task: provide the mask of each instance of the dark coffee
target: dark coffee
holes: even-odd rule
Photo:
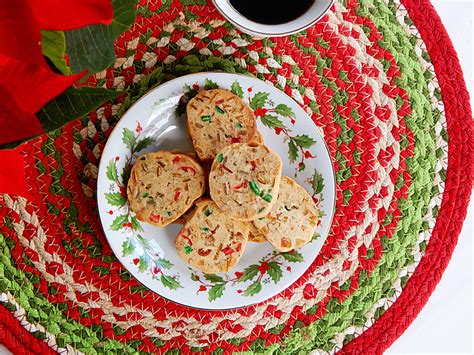
[[[234,0],[230,0],[231,5],[240,13],[245,17],[254,22],[273,25],[286,23],[299,17],[309,9],[315,0]]]

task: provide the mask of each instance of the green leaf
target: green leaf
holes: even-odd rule
[[[124,128],[123,131],[122,141],[124,142],[131,152],[134,152],[136,142],[136,138],[134,134],[134,132],[127,128]]]
[[[111,25],[92,25],[69,31],[65,31],[66,41],[66,52],[68,56],[71,68],[74,73],[79,73],[89,68],[90,73],[96,73],[105,69],[114,63],[115,59],[114,44],[115,39],[135,22],[135,1],[125,0],[112,0],[112,4],[114,9],[114,17]]]
[[[119,192],[116,192],[112,193],[105,193],[105,196],[108,203],[113,206],[123,206],[127,201]]]
[[[258,281],[253,282],[242,294],[244,296],[251,296],[256,294],[260,292],[262,288],[260,281],[256,280]]]
[[[124,223],[128,223],[128,214],[124,214],[124,215],[117,216],[112,223],[110,227],[110,229],[116,231],[122,228]]]
[[[297,159],[298,155],[298,148],[294,142],[293,140],[290,140],[288,144],[288,149],[289,147],[288,154],[289,158],[291,163],[292,163]]]
[[[114,182],[118,179],[117,171],[115,163],[116,162],[112,159],[107,166],[106,175],[108,179]]]
[[[209,79],[206,78],[205,81],[204,86],[206,90],[215,89],[217,89],[219,87],[218,84]]]
[[[261,92],[257,92],[252,99],[250,103],[250,107],[254,110],[258,108],[260,108],[264,106],[267,99],[268,99],[269,93]]]
[[[41,123],[44,130],[49,131],[59,128],[71,121],[81,117],[87,114],[103,104],[103,103],[113,99],[123,94],[123,92],[114,90],[110,90],[103,88],[94,88],[85,86],[78,88],[69,88],[60,95],[50,101],[37,112],[37,116]]]
[[[303,262],[304,260],[303,256],[298,252],[293,250],[294,251],[285,252],[281,253],[281,256],[286,260],[290,262]]]
[[[149,255],[145,253],[145,254],[142,255],[139,260],[138,269],[139,272],[144,272],[148,267],[150,259]]]
[[[231,92],[236,95],[240,97],[241,98],[243,98],[243,92],[242,88],[237,80],[236,81],[235,80],[231,86]]]
[[[211,301],[211,302],[216,299],[221,297],[225,288],[225,284],[224,283],[221,283],[213,285],[209,291],[209,301]]]
[[[126,164],[124,167],[124,168],[121,175],[122,180],[122,184],[125,186],[127,186],[129,178],[130,178],[131,168],[132,168],[131,164]]]
[[[221,277],[217,275],[213,274],[207,274],[205,273],[204,275],[205,279],[212,283],[225,282],[225,280]]]
[[[269,269],[268,268],[268,273],[271,278],[275,284],[281,279],[282,275],[282,271],[279,265],[274,261],[268,263]]]
[[[173,267],[173,263],[172,263],[166,259],[162,258],[158,258],[160,259],[155,260],[155,264],[160,268],[165,269],[171,269],[169,268]]]
[[[136,144],[134,148],[134,152],[138,152],[147,147],[154,142],[153,138],[149,137],[147,137],[145,138],[140,140],[136,142]]]
[[[251,280],[258,274],[259,270],[259,265],[251,265],[244,269],[242,276],[238,279],[238,282],[244,282],[250,280]]]
[[[261,122],[266,126],[270,128],[284,128],[284,124],[283,123],[278,117],[271,115],[266,115],[262,117],[261,118]]]
[[[142,231],[143,229],[139,221],[136,216],[133,216],[131,219],[132,229],[136,231]]]
[[[41,30],[41,42],[42,52],[61,73],[67,75],[71,74],[71,71],[66,62],[64,58],[65,54],[66,46],[65,34],[61,31],[57,31]]]
[[[295,115],[291,108],[287,106],[284,104],[280,104],[275,107],[275,111],[276,113],[285,117],[294,117]]]
[[[318,194],[321,193],[324,187],[323,179],[321,174],[318,173],[316,169],[315,169],[313,174],[312,181],[312,186],[314,194]]]
[[[129,255],[133,253],[135,249],[136,242],[134,238],[128,237],[122,244],[122,256],[124,257]]]
[[[316,141],[307,135],[303,134],[305,135],[298,135],[294,137],[292,137],[292,140],[299,146],[303,148],[309,148],[315,144],[316,142]]]
[[[181,284],[177,281],[174,277],[166,275],[162,275],[160,279],[163,285],[168,288],[172,290],[175,290],[179,288],[182,288]]]

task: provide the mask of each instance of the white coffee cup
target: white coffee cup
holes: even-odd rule
[[[317,22],[328,12],[334,1],[335,0],[315,0],[309,9],[301,15],[295,19],[286,23],[278,24],[265,24],[252,21],[247,18],[237,11],[232,5],[229,0],[213,0],[214,4],[221,14],[231,23],[242,31],[251,35],[259,37],[264,37],[285,36],[304,30]]]

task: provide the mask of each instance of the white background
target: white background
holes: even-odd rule
[[[446,353],[455,354],[470,354],[474,353],[472,320],[473,300],[472,286],[473,280],[473,244],[472,239],[474,235],[474,202],[471,201],[466,219],[458,243],[451,260],[441,280],[431,298],[415,320],[401,337],[388,349],[387,353],[394,354]],[[462,65],[467,86],[471,96],[471,103],[474,95],[473,86],[473,39],[474,35],[473,24],[474,0],[432,0],[451,38],[456,49]],[[0,344],[0,354],[10,354],[7,350]]]
[[[474,223],[474,204],[471,199],[467,217],[451,260],[439,284],[426,305],[404,334],[388,349],[387,353],[409,354],[434,353],[470,354],[474,352],[472,319],[473,301],[472,285],[473,281],[473,249]],[[459,57],[471,98],[471,109],[474,95],[473,88],[473,39],[474,35],[473,22],[474,0],[431,0],[441,18],[452,40]]]

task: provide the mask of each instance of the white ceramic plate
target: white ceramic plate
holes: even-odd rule
[[[116,256],[130,273],[148,288],[169,300],[192,307],[207,309],[228,309],[245,306],[266,300],[287,288],[303,274],[315,259],[328,234],[334,212],[335,198],[335,177],[329,153],[318,128],[307,114],[288,96],[271,85],[252,77],[242,75],[222,73],[198,73],[174,79],[152,90],[133,105],[124,115],[113,131],[103,151],[98,174],[98,203],[101,221],[107,238]],[[283,174],[292,177],[311,194],[321,213],[320,225],[312,242],[297,250],[285,253],[275,252],[269,243],[248,243],[244,253],[237,266],[229,272],[216,275],[206,275],[191,268],[179,258],[174,246],[175,238],[182,226],[175,224],[162,228],[139,222],[129,208],[125,197],[127,176],[136,158],[144,153],[161,149],[191,151],[192,147],[186,131],[185,116],[181,114],[188,99],[201,89],[218,87],[232,91],[242,97],[254,111],[257,118],[257,125],[267,145],[281,156],[283,163]]]

